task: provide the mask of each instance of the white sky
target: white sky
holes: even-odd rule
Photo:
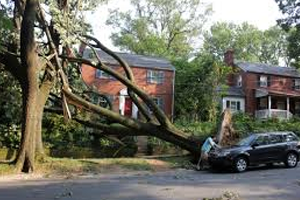
[[[214,13],[209,19],[211,23],[219,21],[223,21],[237,23],[247,22],[254,25],[260,29],[265,30],[272,26],[276,25],[276,19],[280,18],[280,13],[277,5],[274,0],[203,0],[203,2],[208,3],[212,3]],[[98,9],[92,14],[87,17],[88,21],[92,24],[95,35],[105,45],[113,50],[117,51],[119,48],[114,47],[109,37],[111,33],[112,29],[104,24],[106,20],[108,15],[108,9],[119,8],[126,11],[129,7],[129,0],[111,0],[109,4]]]

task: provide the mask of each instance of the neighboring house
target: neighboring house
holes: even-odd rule
[[[166,114],[169,118],[173,118],[174,96],[174,87],[175,69],[169,61],[165,59],[156,57],[139,55],[124,53],[115,53],[125,60],[130,66],[134,75],[136,84],[153,98],[155,102]],[[122,114],[122,115],[129,116],[133,118],[139,118],[140,114],[136,106],[128,96],[127,88],[119,81],[100,70],[91,67],[87,65],[82,65],[82,76],[85,83],[91,86],[95,86],[102,94],[106,94],[111,100],[113,106],[113,110]],[[120,73],[125,75],[123,68],[110,56],[102,51],[98,51],[98,54],[102,61],[104,63]],[[93,59],[95,57],[90,49],[86,49],[83,54],[83,58]]]
[[[222,98],[222,109],[230,108],[234,112],[239,111],[244,112],[261,119],[272,117],[276,118],[287,119],[295,115],[300,117],[300,73],[295,68],[274,66],[260,63],[254,63],[234,61],[234,54],[233,50],[228,50],[224,56],[224,61],[228,66],[232,66],[234,73],[228,75],[227,80],[228,89],[224,94]]]

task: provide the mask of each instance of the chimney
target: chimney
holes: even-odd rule
[[[224,54],[224,62],[229,66],[233,66],[234,64],[234,50],[231,48],[227,50]]]

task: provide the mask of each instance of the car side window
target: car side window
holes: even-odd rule
[[[265,145],[269,144],[269,137],[267,136],[260,136],[256,139],[255,143],[259,145]]]
[[[271,135],[270,138],[270,143],[273,144],[282,143],[283,141],[283,139],[281,135]]]
[[[284,135],[284,140],[287,142],[297,141],[297,138],[292,134],[286,134],[288,135]]]

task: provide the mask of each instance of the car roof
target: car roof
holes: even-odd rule
[[[253,133],[256,135],[272,135],[270,134],[275,135],[292,134],[295,134],[293,132],[289,131],[275,131],[273,132],[267,132],[257,133]]]

